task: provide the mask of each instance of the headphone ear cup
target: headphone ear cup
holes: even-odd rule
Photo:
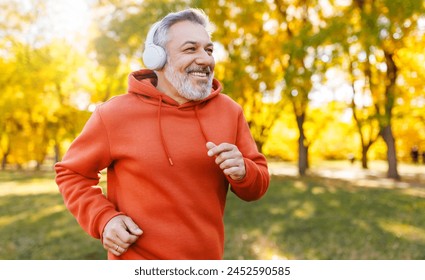
[[[166,62],[166,55],[165,50],[161,47],[152,43],[148,44],[148,46],[147,44],[143,53],[143,61],[146,67],[152,70],[158,70],[162,69]]]
[[[143,61],[145,66],[149,69],[154,70],[158,70],[162,69],[166,62],[166,53],[164,49],[160,46],[154,43],[154,37],[155,33],[159,27],[160,22],[156,22],[158,23],[153,24],[147,35],[145,43],[145,49],[143,53]]]

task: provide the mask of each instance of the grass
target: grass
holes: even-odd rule
[[[273,176],[268,193],[259,201],[247,203],[240,200],[230,193],[226,207],[225,222],[226,230],[225,259],[407,259],[425,259],[425,190],[421,187],[398,187],[396,182],[389,188],[387,182],[383,188],[378,185],[364,186],[337,179],[328,179],[315,176],[310,176],[302,179],[291,176]],[[63,204],[62,199],[53,180],[53,174],[49,172],[38,173],[0,172],[0,234],[1,240],[0,259],[16,260],[93,259],[106,259],[106,254],[99,241],[92,238],[82,230]]]
[[[226,219],[227,233],[226,258],[237,259],[342,259],[346,260],[361,259],[369,260],[374,259],[425,259],[425,199],[416,192],[412,193],[405,189],[374,188],[353,186],[341,180],[316,178],[298,179],[291,177],[274,177],[269,191],[263,199],[249,206],[231,198],[227,206]]]
[[[66,209],[54,181],[52,173],[29,173],[1,172],[0,177],[0,233],[2,244],[0,248],[0,259],[15,260],[43,260],[66,259],[105,259],[106,255],[99,241],[93,239],[81,229],[76,221]]]

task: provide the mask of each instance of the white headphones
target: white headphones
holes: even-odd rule
[[[149,69],[154,70],[158,70],[162,69],[166,62],[166,53],[164,49],[160,46],[154,44],[153,40],[155,33],[157,30],[159,26],[160,22],[156,22],[150,29],[146,38],[145,44],[145,48],[143,54],[143,61],[145,66]]]

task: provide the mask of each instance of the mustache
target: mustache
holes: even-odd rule
[[[186,73],[197,72],[199,72],[209,74],[211,73],[211,68],[209,66],[203,67],[196,66],[192,66],[186,69]]]

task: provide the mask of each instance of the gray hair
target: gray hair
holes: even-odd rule
[[[153,43],[162,47],[166,50],[166,45],[168,41],[168,32],[171,26],[179,22],[184,21],[188,21],[202,25],[206,30],[211,37],[211,24],[208,17],[202,10],[198,9],[191,8],[185,10],[179,11],[181,12],[170,13],[161,20],[157,29],[153,37]]]

